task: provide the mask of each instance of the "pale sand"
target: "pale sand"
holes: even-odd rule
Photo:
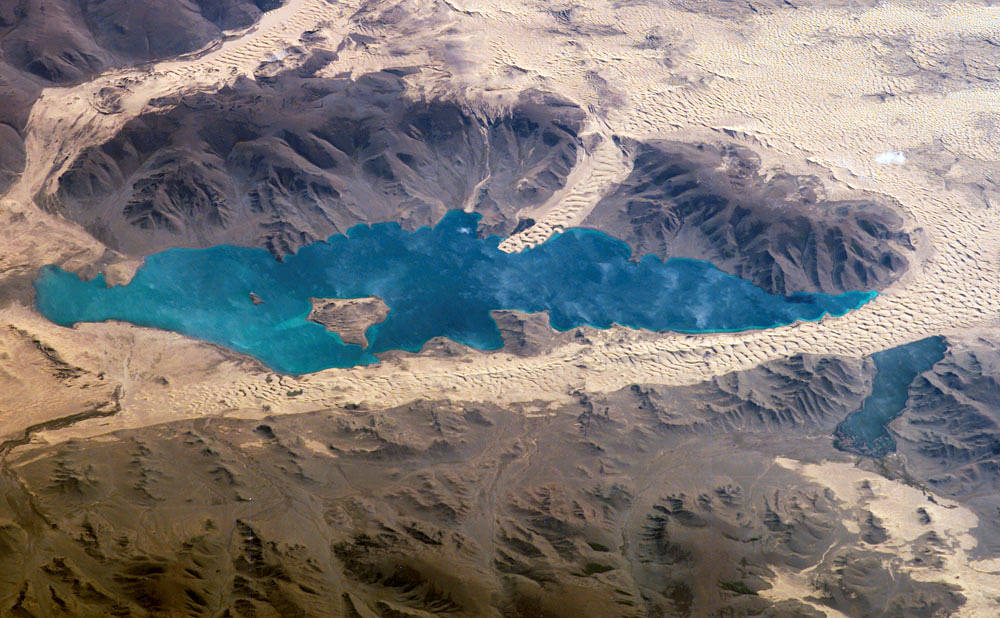
[[[824,613],[827,618],[849,618],[846,614],[822,605],[820,603],[808,600],[808,597],[817,597],[817,592],[808,584],[808,575],[790,570],[777,570],[775,578],[769,582],[771,587],[759,592],[760,596],[775,601],[780,601],[790,599],[795,599],[807,604],[813,609]]]
[[[107,403],[114,400],[115,384],[109,380],[100,380],[94,375],[78,371],[74,367],[62,364],[58,355],[48,350],[25,333],[14,328],[0,326],[0,413],[0,436],[10,436],[22,431],[30,425],[99,409],[105,409]]]
[[[391,407],[418,398],[538,402],[539,411],[576,388],[605,393],[636,383],[686,384],[796,353],[863,355],[930,335],[995,325],[1000,309],[1000,197],[987,182],[977,189],[985,163],[1000,160],[1000,134],[992,130],[1000,106],[1000,93],[990,85],[956,85],[946,92],[925,91],[919,77],[889,75],[882,59],[890,36],[904,38],[931,66],[956,36],[989,37],[1000,35],[1000,8],[961,3],[920,6],[890,2],[856,15],[840,10],[794,10],[734,23],[652,5],[615,7],[613,3],[588,0],[573,11],[573,20],[604,32],[585,36],[560,29],[547,4],[452,0],[448,4],[404,3],[427,18],[420,24],[356,23],[369,10],[354,2],[330,5],[318,0],[293,0],[243,35],[204,55],[158,64],[149,69],[115,72],[78,87],[47,89],[31,113],[27,138],[27,171],[0,208],[0,270],[25,274],[50,261],[83,271],[111,260],[114,280],[126,281],[137,264],[121,261],[77,226],[40,212],[30,201],[38,191],[53,191],[53,180],[83,147],[104,141],[155,97],[218,88],[289,46],[338,48],[347,32],[358,31],[378,39],[372,46],[344,46],[327,74],[358,74],[391,66],[427,66],[409,80],[416,95],[458,97],[501,108],[525,87],[545,87],[591,110],[602,135],[683,139],[725,129],[760,152],[767,164],[819,171],[830,195],[868,189],[901,203],[913,228],[923,228],[930,247],[906,277],[873,302],[845,317],[757,332],[696,336],[657,335],[618,328],[588,334],[592,345],[567,344],[535,359],[468,353],[455,358],[405,360],[380,366],[322,372],[300,378],[277,376],[250,362],[176,335],[120,324],[85,324],[69,331],[47,322],[33,309],[15,304],[0,310],[0,320],[43,339],[69,361],[122,383],[124,409],[118,416],[86,422],[48,437],[53,440],[201,415],[261,416],[263,404],[273,413],[297,412],[352,403]],[[532,212],[539,228],[504,244],[513,251],[543,241],[548,233],[579,221],[628,165],[604,140],[584,156],[561,196]],[[996,578],[987,582],[955,553],[964,595],[979,600],[973,587],[1000,589]],[[956,163],[943,174],[929,170],[909,153],[930,148],[949,153]],[[96,95],[106,85],[122,86],[121,114],[101,114]],[[960,553],[968,551],[970,519],[953,523]],[[663,36],[677,52],[638,47],[651,32]],[[874,158],[889,149],[905,153],[905,165],[878,165]],[[299,34],[317,27],[325,42],[302,44]],[[909,497],[900,490],[869,508],[885,508]],[[159,375],[170,378],[170,389],[153,382]]]
[[[535,220],[535,225],[501,241],[499,248],[504,251],[514,253],[541,244],[554,234],[581,223],[604,195],[625,178],[632,168],[622,149],[615,144],[608,133],[589,133],[584,132],[584,142],[597,142],[591,147],[578,150],[578,162],[568,177],[564,188],[554,194],[543,204],[535,208],[522,209],[517,216]]]
[[[968,601],[961,611],[961,615],[976,616],[1000,616],[1000,559],[971,561],[968,554],[978,543],[969,531],[978,525],[978,519],[972,511],[957,503],[941,498],[929,501],[926,494],[918,489],[860,469],[848,463],[828,462],[821,464],[803,464],[794,460],[778,457],[775,461],[781,466],[799,472],[812,481],[831,489],[846,506],[870,511],[878,518],[890,537],[879,549],[890,550],[894,560],[910,561],[914,556],[912,546],[919,536],[933,530],[943,542],[942,567],[904,565],[914,579],[926,581],[943,581],[960,586]],[[811,593],[803,577],[781,574],[769,594],[775,599],[787,592],[789,598],[800,598]],[[921,524],[916,511],[922,507],[931,518],[930,524]],[[869,483],[873,496],[861,488],[863,482]]]

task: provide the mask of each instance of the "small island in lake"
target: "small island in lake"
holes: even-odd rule
[[[309,298],[312,308],[307,320],[323,325],[326,329],[339,335],[345,344],[355,344],[365,348],[369,345],[364,332],[374,324],[383,322],[389,314],[390,308],[380,297],[363,297],[346,299],[332,298]]]

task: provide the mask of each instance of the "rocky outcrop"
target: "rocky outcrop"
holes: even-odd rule
[[[504,342],[503,351],[520,356],[529,357],[545,353],[561,343],[572,339],[573,333],[562,333],[552,328],[547,311],[530,314],[512,310],[496,310],[489,313],[497,324]]]
[[[40,84],[0,59],[0,196],[6,191],[23,170],[25,163],[25,155],[23,133],[31,107],[41,89]]]
[[[876,0],[797,0],[793,2],[786,0],[749,0],[745,2],[734,3],[727,0],[673,0],[672,5],[688,11],[706,14],[718,19],[749,19],[762,14],[766,15],[781,11],[807,9],[817,7],[828,9],[835,8],[844,8],[857,9],[876,5]]]

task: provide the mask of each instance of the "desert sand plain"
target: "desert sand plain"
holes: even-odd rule
[[[33,105],[24,131],[25,169],[4,195],[0,215],[0,346],[2,434],[30,433],[28,444],[11,447],[19,467],[68,441],[115,440],[125,432],[179,422],[318,414],[351,419],[359,410],[386,411],[425,401],[469,402],[504,410],[531,428],[577,411],[582,397],[614,399],[634,385],[688,389],[791,357],[860,357],[936,334],[957,342],[995,338],[1000,314],[1000,90],[997,72],[1000,8],[984,3],[859,3],[722,11],[729,4],[578,2],[557,7],[550,3],[465,0],[361,3],[291,0],[211,47],[177,58],[104,72],[78,85],[46,87]],[[33,308],[31,281],[40,267],[51,263],[88,276],[104,271],[111,283],[127,283],[143,256],[116,251],[47,205],[80,152],[111,139],[127,122],[170,99],[292,69],[320,51],[336,52],[318,75],[347,78],[390,69],[412,70],[403,79],[412,98],[457,100],[485,115],[500,115],[527,89],[557,93],[586,112],[574,167],[550,197],[517,213],[536,224],[505,239],[500,248],[513,252],[539,244],[554,232],[583,224],[600,201],[633,170],[630,141],[733,142],[758,154],[763,179],[788,173],[815,177],[824,200],[851,200],[873,195],[897,207],[915,244],[907,270],[873,301],[842,317],[758,331],[697,335],[581,328],[566,336],[553,334],[535,353],[483,352],[448,342],[431,342],[420,354],[390,353],[377,365],[297,376],[277,375],[251,358],[176,334],[114,322],[58,327]],[[898,475],[883,476],[830,450],[794,450],[772,459],[774,466],[830,493],[844,509],[865,508],[884,525],[898,571],[923,582],[948,581],[963,598],[956,615],[991,616],[1000,614],[1000,563],[996,553],[977,553],[979,516],[971,506],[941,497],[927,506],[927,488]],[[795,598],[803,611],[849,616],[824,601],[809,573],[827,560],[825,552],[811,566],[775,568],[762,577],[761,597],[776,602]],[[925,530],[910,520],[924,506],[940,540],[942,563],[928,566],[909,560]]]

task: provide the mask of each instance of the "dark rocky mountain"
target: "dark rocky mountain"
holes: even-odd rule
[[[25,151],[23,139],[23,131],[30,112],[31,106],[41,90],[41,86],[33,80],[0,59],[0,194],[4,193],[24,169],[25,161]]]
[[[582,225],[597,228],[628,241],[637,257],[651,253],[664,257],[688,257],[712,261],[716,266],[775,293],[812,292],[838,293],[849,290],[879,290],[897,280],[908,266],[915,239],[903,229],[904,222],[896,208],[877,200],[832,201],[824,199],[818,179],[784,173],[766,180],[761,174],[759,156],[740,146],[659,142],[635,145],[635,166],[628,179],[599,203]]]
[[[516,219],[520,208],[542,202],[563,186],[581,147],[577,136],[585,117],[580,109],[546,93],[526,92],[508,112],[490,115],[453,101],[416,101],[406,92],[405,71],[381,72],[352,80],[315,77],[330,58],[317,54],[301,68],[254,80],[244,79],[218,93],[157,101],[162,110],[135,117],[113,140],[84,152],[60,179],[56,194],[40,199],[49,208],[79,222],[110,247],[138,256],[173,246],[204,246],[223,242],[262,246],[278,256],[362,222],[397,221],[407,229],[435,223],[448,209],[467,207],[484,214],[480,232],[506,234],[532,223]],[[894,207],[879,200],[832,201],[824,199],[818,179],[783,173],[765,180],[757,155],[744,147],[660,142],[634,145],[636,166],[628,178],[599,203],[583,223],[626,240],[638,255],[703,258],[774,293],[882,289],[903,275],[915,250],[914,239]]]
[[[664,428],[697,432],[736,431],[746,433],[778,433],[790,435],[800,431],[821,433],[829,431],[848,414],[858,409],[870,391],[875,368],[871,360],[829,356],[798,355],[766,363],[745,371],[729,373],[693,386],[668,388],[636,386],[609,398],[622,406],[635,406],[649,411]]]
[[[162,103],[166,111],[145,114],[129,122],[113,140],[86,151],[60,179],[57,197],[46,205],[83,225],[111,247],[132,254],[147,254],[172,246],[205,246],[224,242],[265,247],[278,256],[362,222],[396,221],[410,229],[435,223],[448,210],[472,205],[483,214],[483,231],[510,233],[519,208],[545,199],[562,186],[576,160],[582,111],[553,97],[529,91],[511,111],[490,118],[448,101],[415,101],[407,97],[401,72],[381,72],[354,80],[317,78],[313,74],[325,61],[317,57],[300,70],[285,72],[271,79],[243,80],[212,95],[197,95]]]
[[[80,82],[106,69],[160,59],[198,50],[220,40],[224,31],[249,27],[258,20],[262,13],[281,6],[282,0],[155,0],[139,3],[122,0],[11,0],[0,11],[3,59],[10,65],[47,82],[63,85]]]
[[[202,49],[222,39],[226,30],[245,28],[254,24],[264,12],[279,7],[283,0],[153,0],[138,2],[127,0],[5,0],[0,6],[0,194],[5,191],[24,165],[23,131],[31,106],[42,87],[71,85],[82,82],[106,70],[165,58]]]

